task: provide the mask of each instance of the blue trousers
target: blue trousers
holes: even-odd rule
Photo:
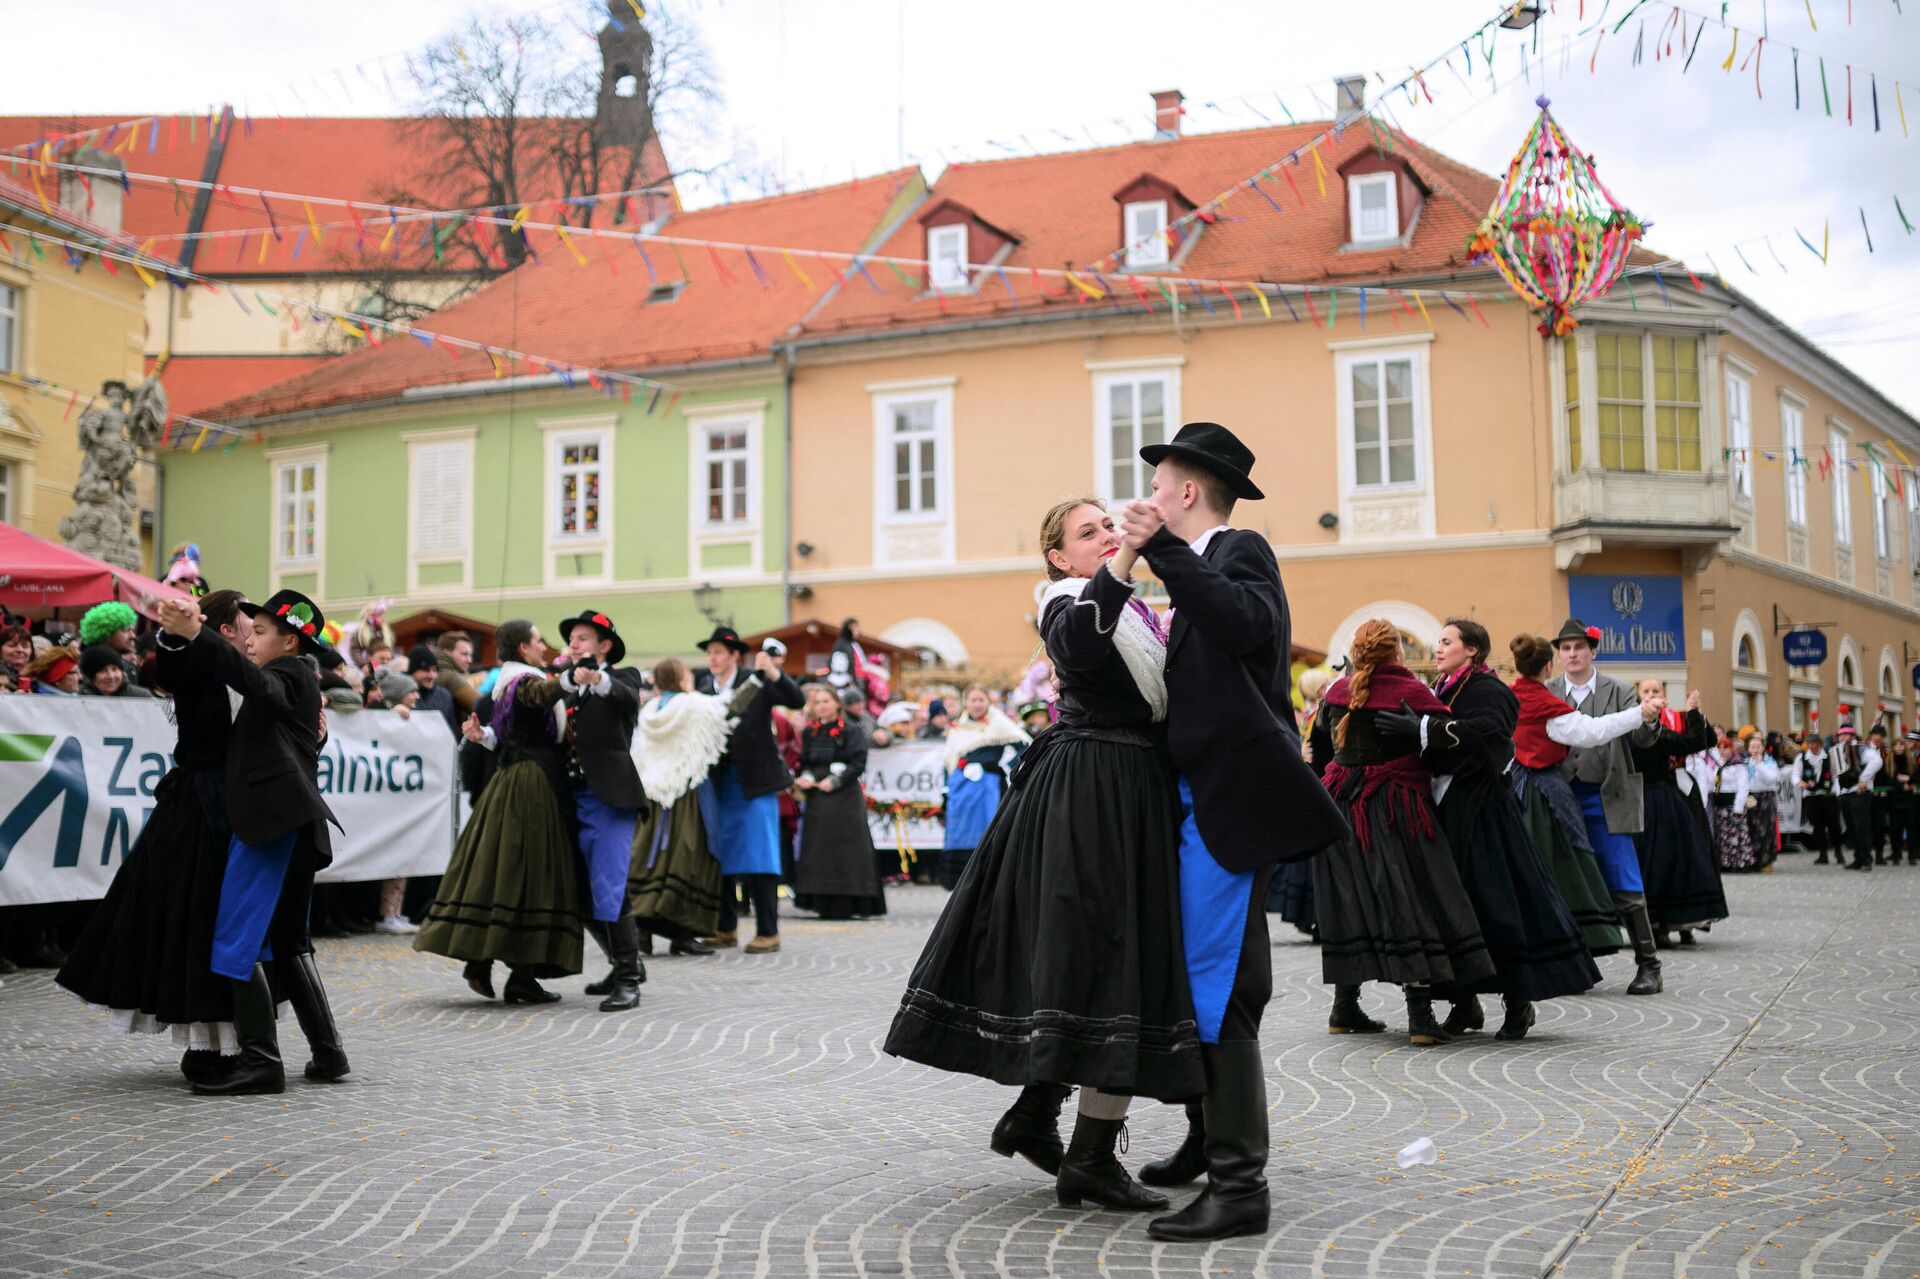
[[[252,845],[232,835],[216,915],[210,967],[215,974],[237,980],[248,980],[258,962],[274,958],[266,938],[276,909],[299,832],[295,830],[266,845]]]
[[[1583,818],[1596,859],[1610,891],[1617,893],[1642,893],[1643,885],[1637,851],[1630,835],[1611,833],[1606,820],[1600,785],[1572,779],[1570,786],[1581,807]]]
[[[1255,871],[1231,872],[1221,867],[1207,848],[1198,828],[1191,789],[1184,777],[1178,782],[1182,813],[1179,844],[1180,902],[1185,957],[1201,1043],[1218,1044],[1233,990],[1248,922]]]
[[[598,922],[615,922],[623,916],[637,823],[637,810],[608,806],[584,786],[573,790],[579,829],[579,845],[586,871],[591,917]]]

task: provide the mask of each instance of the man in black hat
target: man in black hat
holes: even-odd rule
[[[1201,1241],[1266,1232],[1269,1223],[1267,1086],[1257,1032],[1273,986],[1264,897],[1274,865],[1311,856],[1347,832],[1346,821],[1301,755],[1291,696],[1291,642],[1288,603],[1272,547],[1262,535],[1228,526],[1237,500],[1264,497],[1250,477],[1254,454],[1224,426],[1190,422],[1169,443],[1140,449],[1142,459],[1155,466],[1151,500],[1130,502],[1121,514],[1127,540],[1165,584],[1174,610],[1167,643],[1168,737],[1183,809],[1180,850],[1183,935],[1208,1083],[1205,1100],[1189,1107],[1189,1136],[1175,1157],[1142,1170],[1142,1181],[1172,1185],[1207,1174],[1207,1188],[1180,1212],[1151,1222],[1149,1233],[1158,1240]]]
[[[1571,747],[1562,768],[1581,807],[1591,846],[1635,952],[1637,969],[1626,993],[1633,995],[1655,995],[1663,990],[1662,968],[1645,898],[1639,858],[1632,836],[1644,830],[1644,785],[1634,767],[1629,741],[1650,741],[1655,729],[1646,728],[1598,747]],[[1548,690],[1575,709],[1591,717],[1601,717],[1640,705],[1635,689],[1596,670],[1593,662],[1601,632],[1570,616],[1554,639],[1562,672],[1547,683]]]
[[[586,993],[603,995],[600,1011],[625,1011],[638,1006],[645,973],[637,924],[625,911],[626,891],[639,808],[645,801],[630,748],[640,709],[641,674],[619,666],[625,655],[624,643],[605,612],[589,610],[561,622],[559,632],[567,644],[569,665],[562,675],[579,849],[585,872],[589,911],[587,930],[607,955],[612,967],[605,980],[588,985]]]
[[[711,774],[719,819],[708,839],[723,874],[719,931],[705,942],[725,948],[738,945],[738,890],[745,886],[756,915],[756,937],[744,947],[748,954],[764,954],[779,951],[777,883],[782,870],[778,797],[794,780],[779,752],[772,728],[773,706],[801,709],[806,699],[772,653],[763,647],[750,672],[741,666],[749,647],[731,627],[719,626],[701,644],[709,669],[696,677],[696,690],[728,699],[734,718],[727,750]]]
[[[242,695],[227,754],[226,800],[232,835],[214,930],[211,969],[234,983],[235,1030],[242,1052],[225,1078],[194,1083],[194,1091],[207,1096],[283,1092],[286,1078],[277,1040],[274,993],[263,962],[302,943],[314,874],[332,862],[329,823],[339,825],[318,790],[317,767],[322,735],[321,692],[306,659],[323,649],[324,616],[304,594],[282,589],[263,604],[238,604],[251,621],[245,656],[203,623],[196,600],[161,602],[162,629],[184,644],[189,658]],[[315,1009],[308,991],[301,1023],[317,1056],[307,1069],[308,1078],[333,1081],[349,1072],[323,991]],[[309,962],[294,976],[319,984]]]

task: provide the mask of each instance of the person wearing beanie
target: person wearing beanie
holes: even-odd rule
[[[944,740],[950,726],[950,717],[948,707],[942,698],[935,698],[929,703],[927,723],[920,733],[920,740]]]
[[[379,707],[400,712],[403,717],[408,717],[421,700],[422,691],[416,681],[408,675],[389,669],[378,671],[373,677],[373,685],[379,692]]]
[[[152,694],[131,681],[117,651],[104,645],[96,644],[85,649],[80,657],[81,693],[90,696],[152,698]]]
[[[434,648],[424,643],[413,646],[406,655],[406,668],[408,675],[417,688],[419,696],[411,705],[423,712],[431,712],[441,716],[454,736],[459,736],[459,720],[451,694],[439,685],[439,663]]]

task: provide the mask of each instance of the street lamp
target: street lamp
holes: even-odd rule
[[[722,592],[710,583],[704,583],[692,591],[693,602],[696,608],[710,623],[718,625],[720,621],[718,610],[718,600]]]

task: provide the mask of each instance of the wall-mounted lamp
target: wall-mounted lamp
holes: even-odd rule
[[[804,541],[800,541],[795,544],[795,552],[801,558],[808,558],[813,554],[816,548],[811,543]]]
[[[1318,518],[1318,524],[1322,529],[1331,531],[1336,528],[1339,522],[1338,516],[1332,512],[1323,512]]]

